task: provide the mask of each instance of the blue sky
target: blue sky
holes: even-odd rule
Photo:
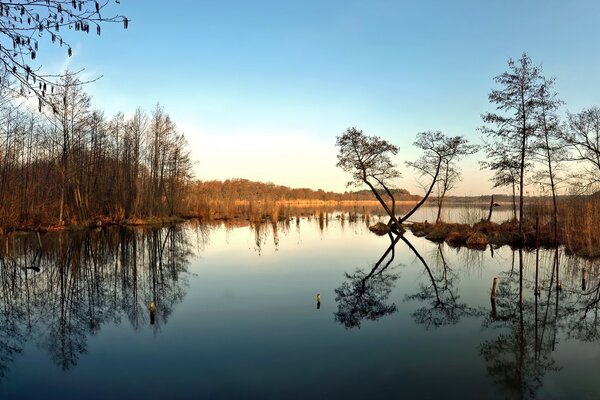
[[[480,114],[491,109],[486,96],[494,86],[493,77],[504,71],[508,57],[518,58],[525,50],[535,62],[543,64],[545,75],[557,77],[557,88],[566,105],[564,110],[575,111],[599,103],[600,85],[597,20],[600,15],[600,1],[510,1],[375,1],[189,1],[124,0],[113,9],[132,20],[128,31],[119,26],[105,26],[101,37],[74,35],[70,38],[75,54],[67,63],[58,48],[43,47],[38,58],[51,73],[67,65],[72,69],[86,68],[86,77],[104,76],[86,89],[93,95],[93,104],[110,115],[118,111],[129,113],[139,106],[149,110],[159,101],[187,135],[196,164],[196,178],[204,179],[246,178],[304,187],[344,190],[347,177],[335,168],[335,136],[352,125],[400,145],[398,160],[405,175],[398,184],[418,193],[413,173],[402,164],[419,156],[411,146],[417,131],[440,130],[450,135],[462,135],[479,144]],[[489,174],[478,170],[478,155],[464,162],[465,179],[454,193],[476,195],[490,191]]]

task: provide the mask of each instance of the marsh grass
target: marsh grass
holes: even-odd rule
[[[481,207],[470,207],[466,206],[460,211],[463,224],[441,222],[436,224],[426,223],[414,223],[409,227],[415,236],[423,236],[430,240],[437,242],[446,242],[451,245],[466,245],[473,248],[484,247],[487,243],[495,245],[506,245],[534,248],[540,246],[549,248],[563,245],[567,253],[590,258],[600,257],[600,196],[586,196],[572,197],[560,197],[557,206],[558,212],[556,238],[554,231],[553,207],[550,199],[539,199],[526,205],[523,223],[523,233],[520,234],[518,221],[512,219],[500,222],[488,222],[481,216],[486,214]]]

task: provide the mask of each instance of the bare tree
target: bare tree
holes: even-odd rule
[[[541,67],[532,65],[532,61],[526,53],[516,62],[512,59],[508,59],[509,70],[494,78],[495,82],[500,85],[501,89],[492,90],[488,97],[490,102],[496,105],[497,110],[502,113],[487,113],[481,116],[486,124],[481,130],[488,136],[499,141],[507,141],[511,143],[518,143],[519,181],[519,234],[523,236],[523,196],[525,171],[530,152],[530,142],[537,128],[538,120],[539,93],[542,82]]]
[[[414,145],[423,150],[423,155],[415,161],[405,163],[409,166],[414,168],[422,176],[427,176],[431,178],[430,182],[426,187],[426,192],[424,196],[405,216],[401,218],[401,222],[406,221],[428,198],[436,185],[439,185],[438,215],[437,220],[439,220],[444,196],[456,183],[460,175],[456,162],[465,156],[477,152],[479,148],[478,146],[469,144],[467,140],[461,136],[449,137],[445,135],[440,131],[426,131],[418,134]]]
[[[473,154],[479,150],[479,146],[467,144],[467,140],[459,136],[447,141],[448,149],[451,150],[442,162],[442,170],[441,175],[437,182],[437,195],[436,200],[438,208],[436,219],[436,222],[440,222],[442,209],[445,197],[450,190],[454,189],[462,177],[458,161],[465,156]]]
[[[596,190],[600,183],[600,107],[593,106],[575,114],[568,113],[568,122],[566,127],[560,131],[561,141],[570,151],[566,159],[583,167],[571,176],[576,187],[583,191],[588,192]]]
[[[395,198],[389,186],[392,180],[399,177],[400,173],[389,156],[398,154],[398,147],[377,136],[367,136],[362,131],[354,128],[349,128],[341,135],[337,137],[336,145],[339,149],[337,166],[352,175],[353,180],[349,182],[347,186],[354,185],[359,186],[366,183],[391,219],[387,225],[394,229],[400,225],[395,213]],[[392,204],[390,208],[380,193],[378,187],[382,189],[389,198]]]
[[[52,102],[55,103],[52,121],[62,136],[61,147],[61,193],[59,217],[59,223],[62,224],[66,208],[77,215],[81,221],[86,215],[80,189],[80,180],[78,174],[82,170],[73,166],[75,152],[81,154],[82,138],[90,109],[90,97],[82,90],[81,83],[73,73],[66,71],[60,80],[60,86],[52,95]],[[72,194],[72,199],[68,197]]]
[[[486,154],[486,160],[480,162],[481,167],[495,172],[491,180],[494,188],[496,188],[508,186],[512,188],[512,196],[513,220],[517,220],[516,193],[516,187],[518,187],[519,181],[520,164],[517,157],[514,153],[514,147],[506,142],[494,142],[485,144]]]
[[[539,94],[538,121],[538,130],[536,134],[536,140],[534,143],[534,147],[545,166],[545,171],[541,176],[547,179],[551,190],[553,205],[553,230],[554,242],[556,245],[558,238],[558,217],[556,179],[557,165],[559,159],[564,158],[562,148],[560,141],[560,121],[556,113],[557,110],[562,103],[553,89],[554,79],[549,79],[543,78]]]

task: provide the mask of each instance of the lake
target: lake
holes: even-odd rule
[[[276,223],[250,223],[242,220],[188,223],[166,228],[107,228],[84,232],[11,235],[0,239],[0,398],[122,399],[139,398],[331,398],[600,399],[595,369],[600,365],[600,276],[597,262],[571,257],[562,250],[520,251],[505,247],[480,251],[434,243],[407,233],[401,238],[378,237],[367,230],[378,218],[335,212],[295,217]],[[500,278],[495,303],[489,299],[494,277]],[[540,296],[534,296],[537,258]],[[424,209],[421,219],[435,214]]]

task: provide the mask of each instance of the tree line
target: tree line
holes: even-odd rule
[[[343,193],[305,188],[293,188],[268,182],[267,183],[238,178],[223,180],[197,181],[193,183],[191,192],[201,200],[205,202],[250,201],[342,201],[367,201],[372,200],[372,194],[369,190],[347,191]],[[415,201],[420,200],[421,196],[411,194],[405,189],[394,189],[396,199],[404,201]]]
[[[109,118],[100,110],[92,108],[90,96],[83,90],[82,83],[74,73],[66,71],[52,93],[47,95],[55,106],[53,110],[46,109],[40,112],[20,103],[12,96],[10,86],[5,84],[0,90],[0,220],[3,227],[34,226],[51,224],[62,225],[97,220],[119,221],[128,218],[173,215],[183,211],[192,165],[186,140],[164,109],[159,104],[149,114],[138,108],[130,117],[120,112]]]

